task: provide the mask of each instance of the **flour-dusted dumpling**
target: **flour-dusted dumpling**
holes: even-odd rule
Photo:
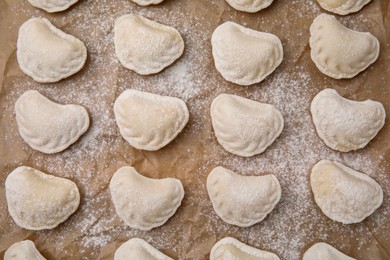
[[[341,15],[345,15],[351,13],[357,12],[362,9],[365,5],[369,3],[371,0],[317,0],[321,7],[330,12],[332,12]]]
[[[310,247],[304,254],[302,260],[356,260],[342,253],[335,248],[328,244],[321,242],[319,242]]]
[[[370,100],[362,101],[354,101],[342,97],[333,89],[325,89],[318,93],[314,98],[311,104],[311,114],[318,134],[325,144],[331,148],[343,152],[347,152],[365,147],[377,134],[384,125],[386,114],[383,105],[379,102]]]
[[[45,11],[50,13],[63,11],[69,8],[69,7],[79,1],[77,0],[28,0],[30,4],[34,6],[35,7],[45,10]]]
[[[53,229],[65,220],[77,210],[80,202],[80,196],[79,191],[75,183],[67,179],[49,175],[30,167],[22,166],[17,168],[7,176],[5,183],[5,188],[8,210],[11,216],[18,226],[27,229],[32,230]]]
[[[184,42],[180,34],[175,28],[161,24],[138,15],[133,14],[129,14],[120,17],[116,20],[114,30],[114,39],[116,55],[123,66],[140,74],[145,75],[157,73],[173,63],[177,59],[181,56],[184,50]]]
[[[138,4],[139,5],[143,6],[159,4],[160,3],[164,1],[162,0],[131,0],[134,2]]]
[[[381,186],[374,180],[365,174],[352,169],[339,163],[326,160],[322,160],[313,167],[310,179],[315,201],[325,215],[333,220],[346,224],[357,223],[362,221],[371,214],[382,204],[383,198],[383,192]]]
[[[275,70],[279,65],[283,58],[283,48],[280,39],[276,36],[272,34],[253,30],[242,26],[233,22],[225,22],[217,27],[213,34],[211,39],[212,47],[212,53],[216,68],[225,80],[241,85],[251,85],[261,81]]]
[[[213,100],[211,107],[211,115],[214,131],[219,143],[228,151],[234,154],[245,157],[250,157],[263,152],[268,146],[272,144],[281,133],[284,126],[284,122],[282,114],[273,105],[258,102],[235,95],[225,94],[221,94]]]
[[[114,106],[114,110],[116,121],[119,127],[120,132],[123,137],[129,144],[138,149],[153,151],[157,150],[165,146],[169,143],[183,130],[189,119],[189,113],[186,105],[184,101],[178,98],[165,96],[130,89],[123,92],[116,100]]]
[[[323,73],[328,76],[336,79],[345,78],[352,78],[376,61],[379,55],[380,46],[377,38],[370,33],[366,32],[360,32],[349,29],[345,27],[337,21],[335,17],[327,14],[322,14],[315,18],[310,28],[310,36],[311,57],[317,68]]]
[[[217,167],[212,170],[207,179],[207,190],[215,211],[220,218],[227,223],[243,227],[248,227],[262,221],[274,208],[281,198],[281,187],[276,177],[272,174],[261,176],[244,176],[229,170],[222,167]]]
[[[230,237],[225,237],[216,243],[213,247],[210,254],[210,260],[226,260],[231,259],[244,260],[279,260],[280,258],[274,253],[258,249],[247,245],[234,238]]]
[[[114,256],[114,260],[173,260],[173,259],[164,254],[155,248],[144,240],[139,238],[134,238],[129,240],[120,246],[116,251]]]
[[[173,178],[157,179],[148,178],[141,175],[132,167],[125,166],[119,169],[113,176],[110,182],[110,191],[112,200],[118,215],[128,226],[143,230],[148,230],[163,225],[176,211],[181,204],[184,194],[184,190],[181,181]]]
[[[83,42],[71,35],[65,33],[57,28],[44,18],[31,18],[20,27],[17,43],[17,59],[20,67],[23,72],[32,77],[35,81],[43,83],[51,82],[55,82],[68,77],[76,73],[84,66],[87,56],[87,50]]]
[[[3,260],[47,260],[40,253],[35,246],[35,245],[32,241],[28,240],[24,240],[13,244],[5,251]]]
[[[85,133],[89,126],[89,117],[85,108],[79,105],[64,105],[53,102],[35,90],[29,90],[19,97],[15,104],[16,119],[18,126],[20,135],[27,144],[34,149],[44,153],[50,154],[62,151],[78,140],[81,135]]]
[[[270,6],[273,1],[274,0],[226,0],[233,8],[237,10],[246,12],[250,13],[254,13],[259,11]]]

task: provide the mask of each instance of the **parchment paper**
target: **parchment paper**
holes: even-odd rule
[[[269,8],[254,14],[235,11],[224,0],[167,0],[156,6],[140,7],[128,0],[81,0],[67,11],[55,14],[49,14],[33,7],[26,1],[0,0],[0,117],[0,257],[12,243],[27,239],[34,241],[40,252],[48,259],[112,259],[116,248],[132,237],[141,237],[166,254],[176,259],[207,259],[214,243],[225,236],[232,236],[252,246],[277,253],[283,259],[299,259],[307,248],[316,242],[324,241],[356,259],[390,259],[390,151],[389,147],[390,127],[388,120],[377,136],[366,148],[350,153],[340,153],[327,148],[315,132],[309,110],[311,100],[321,90],[327,87],[333,88],[347,98],[358,100],[373,99],[383,103],[388,114],[390,110],[390,0],[374,0],[358,13],[338,18],[345,26],[356,30],[368,31],[378,37],[382,48],[379,59],[364,72],[349,80],[334,80],[320,73],[310,59],[309,26],[314,18],[323,11],[315,0],[276,0]],[[16,225],[8,213],[5,196],[4,182],[8,174],[19,165],[31,166],[51,175],[69,178],[78,185],[82,197],[79,210],[55,229],[35,232],[22,229]],[[140,151],[133,148],[122,138],[115,123],[112,107],[116,97],[127,88],[137,89],[181,98],[186,101],[190,112],[190,121],[181,134],[165,148],[155,152]],[[213,99],[220,93],[231,93],[274,105],[281,111],[285,119],[285,127],[280,137],[263,154],[250,158],[243,158],[227,153],[217,142],[211,126],[209,108]],[[253,29],[273,33],[280,37],[284,47],[284,59],[280,67],[262,82],[249,87],[242,87],[225,81],[215,69],[211,53],[210,37],[214,29],[225,21],[233,21]],[[182,180],[186,193],[181,206],[173,217],[163,226],[146,232],[128,228],[115,213],[108,189],[109,180],[116,170],[125,165],[132,165],[143,175],[155,178],[174,177]],[[85,43],[88,49],[88,60],[83,69],[74,76],[54,84],[38,84],[20,70],[16,58],[16,40],[20,24],[32,17],[46,17],[58,28],[77,37]],[[335,160],[369,175],[380,183],[384,192],[384,204],[360,224],[344,225],[332,221],[325,216],[314,202],[308,181],[311,168],[320,159]],[[87,108],[91,119],[90,129],[79,141],[63,152],[53,155],[46,155],[31,149],[18,134],[13,107],[17,98],[28,89],[36,89],[55,102],[79,104]],[[214,213],[205,185],[207,176],[212,169],[220,165],[242,174],[258,174],[274,173],[282,186],[282,200],[263,222],[248,228],[239,228],[225,223]],[[133,12],[179,29],[186,43],[185,53],[179,60],[159,74],[148,76],[141,76],[122,67],[114,55],[113,28],[116,17]]]

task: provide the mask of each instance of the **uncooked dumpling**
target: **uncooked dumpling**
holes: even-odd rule
[[[365,5],[369,3],[371,0],[317,0],[321,7],[330,12],[332,12],[341,15],[345,15],[351,13],[357,12],[362,9]]]
[[[274,208],[281,198],[281,187],[276,177],[272,174],[261,176],[246,176],[240,175],[222,167],[217,167],[212,170],[207,179],[207,190],[215,211],[220,218],[227,223],[243,227],[248,227],[262,221]]]
[[[383,192],[381,186],[374,180],[365,174],[354,170],[339,163],[326,160],[322,160],[313,167],[310,179],[315,201],[325,215],[333,220],[346,224],[358,223],[362,221],[371,214],[382,204],[383,198]]]
[[[35,90],[29,90],[19,97],[15,104],[15,111],[19,132],[24,141],[30,145],[34,149],[44,153],[50,154],[62,151],[78,140],[81,135],[86,132],[89,126],[89,117],[85,108],[79,105],[64,105],[53,102]]]
[[[151,245],[144,240],[139,238],[134,238],[129,240],[120,246],[116,251],[114,256],[114,260],[173,260],[173,259],[159,251]]]
[[[232,237],[225,237],[216,243],[213,247],[210,254],[210,260],[228,260],[232,259],[237,260],[280,260],[280,259],[276,254],[249,246]]]
[[[184,190],[181,182],[177,179],[172,178],[158,179],[147,178],[141,175],[132,167],[122,167],[114,174],[110,182],[110,187],[111,197],[118,215],[128,226],[143,230],[148,230],[163,225],[176,211],[180,205],[184,195]]]
[[[219,143],[228,151],[239,156],[248,157],[262,153],[268,146],[272,144],[281,133],[283,129],[284,123],[282,114],[273,105],[258,102],[235,95],[225,94],[221,94],[213,100],[211,107],[211,115],[214,131]]]
[[[344,78],[352,78],[376,61],[378,57],[380,46],[377,38],[370,33],[366,32],[360,32],[349,29],[345,27],[337,21],[335,17],[327,14],[322,14],[315,18],[310,28],[310,36],[311,57],[318,69],[327,76],[337,79]]]
[[[8,210],[11,216],[18,226],[27,229],[32,230],[53,229],[65,220],[77,210],[80,202],[80,196],[79,191],[75,183],[67,179],[49,175],[30,167],[24,166],[20,166],[8,175],[5,182],[5,188]]]
[[[28,0],[30,4],[34,6],[35,7],[42,9],[50,13],[63,11],[69,8],[69,7],[79,1],[77,0]]]
[[[19,34],[17,42],[17,59],[20,67],[23,72],[32,77],[35,81],[43,83],[51,82],[55,82],[68,77],[76,73],[84,66],[87,56],[87,50],[84,44],[80,40],[73,36],[65,33],[57,28],[44,18],[32,18],[22,24],[19,30]]]
[[[343,152],[347,152],[365,147],[377,134],[384,125],[386,114],[383,105],[379,102],[370,100],[362,101],[354,101],[342,97],[333,89],[325,89],[318,93],[314,98],[311,104],[311,114],[318,134],[325,144],[331,148]]]
[[[277,68],[283,59],[283,48],[280,39],[276,36],[272,34],[253,30],[242,26],[233,22],[225,22],[217,27],[213,34],[211,39],[212,47],[212,53],[216,68],[225,80],[241,85],[251,85],[260,82]]]
[[[304,254],[302,260],[356,260],[342,253],[335,248],[325,243],[321,242],[315,244],[308,249]]]
[[[116,121],[119,127],[120,132],[124,139],[132,146],[138,149],[153,151],[160,149],[169,143],[180,133],[187,123],[189,119],[189,113],[186,105],[184,101],[178,98],[165,96],[129,89],[123,92],[116,100],[114,106],[114,110]]]
[[[4,258],[3,260],[47,260],[40,253],[35,246],[35,245],[32,241],[28,240],[24,240],[13,244],[5,251]]]
[[[184,42],[180,34],[175,28],[161,24],[138,15],[133,14],[129,14],[120,17],[116,20],[114,30],[115,34],[114,39],[116,55],[123,66],[140,74],[145,75],[157,73],[173,63],[177,59],[181,56],[184,50]]]
[[[272,0],[226,0],[233,8],[237,10],[246,12],[253,13],[257,12],[269,6],[274,1]]]
[[[159,4],[160,3],[164,1],[162,0],[131,0],[134,2],[138,4],[139,5],[143,6]]]

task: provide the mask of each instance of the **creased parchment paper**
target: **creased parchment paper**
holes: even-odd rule
[[[224,0],[167,0],[156,6],[140,7],[128,0],[81,0],[67,11],[55,14],[49,14],[33,7],[26,1],[0,0],[0,110],[0,257],[12,243],[26,239],[33,240],[40,251],[47,259],[112,259],[116,248],[129,239],[135,237],[143,238],[166,254],[176,259],[207,259],[214,242],[226,236],[232,236],[252,246],[277,253],[283,259],[300,259],[304,251],[316,242],[324,241],[356,259],[390,259],[390,125],[388,120],[376,138],[365,148],[355,152],[340,153],[327,148],[315,132],[309,110],[310,103],[315,94],[327,87],[334,88],[343,96],[356,100],[374,99],[383,103],[390,114],[390,0],[374,0],[358,13],[338,18],[347,27],[372,33],[379,39],[381,46],[380,58],[364,72],[349,80],[334,80],[320,73],[310,59],[309,27],[313,19],[322,12],[315,0],[276,0],[269,8],[254,14],[235,11]],[[78,185],[82,197],[79,209],[65,222],[55,229],[35,232],[19,228],[9,215],[5,199],[4,182],[8,174],[19,165],[30,166],[50,174],[71,179]],[[118,95],[129,88],[178,97],[186,101],[190,112],[190,121],[181,134],[165,148],[155,152],[139,151],[127,144],[121,136],[114,120],[113,103]],[[274,105],[281,111],[285,119],[285,127],[280,137],[263,154],[250,158],[241,158],[228,153],[217,142],[211,126],[209,108],[213,99],[220,93],[231,93]],[[211,53],[210,37],[214,29],[225,21],[234,21],[250,28],[276,34],[283,43],[285,57],[280,67],[262,82],[249,87],[241,87],[225,81],[215,69]],[[18,30],[21,24],[31,17],[46,17],[58,28],[81,39],[88,47],[88,59],[84,68],[74,76],[54,84],[38,84],[21,71],[16,60],[16,43]],[[186,193],[182,205],[171,219],[164,225],[151,231],[140,231],[126,227],[115,213],[108,189],[109,180],[116,170],[125,165],[133,166],[143,175],[154,178],[175,177],[182,181]],[[332,221],[323,215],[314,202],[308,181],[311,168],[320,159],[335,160],[367,174],[379,182],[385,192],[383,205],[360,224],[344,225]],[[21,94],[34,88],[55,102],[80,104],[87,108],[91,119],[90,129],[81,139],[64,152],[49,156],[33,150],[19,137],[14,114],[14,103]],[[263,222],[248,228],[240,228],[225,223],[217,217],[208,198],[205,183],[209,173],[215,166],[222,166],[243,174],[274,173],[282,186],[282,200]],[[114,54],[113,29],[115,18],[133,12],[177,28],[184,38],[186,46],[184,54],[179,60],[159,74],[148,76],[141,76],[121,66]]]

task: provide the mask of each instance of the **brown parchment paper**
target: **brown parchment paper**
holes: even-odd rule
[[[309,27],[313,19],[322,11],[315,0],[277,0],[268,8],[254,14],[235,11],[224,0],[167,0],[156,6],[140,7],[128,0],[81,0],[68,10],[53,15],[33,7],[26,1],[0,0],[0,185],[0,257],[12,243],[27,239],[34,241],[40,252],[48,259],[112,259],[116,248],[132,237],[143,238],[166,254],[176,259],[207,259],[214,242],[226,236],[232,236],[252,246],[277,253],[281,259],[300,259],[304,251],[316,242],[324,241],[356,259],[390,259],[390,125],[388,120],[375,139],[365,148],[355,152],[341,153],[328,149],[316,134],[309,111],[310,102],[317,92],[327,87],[334,88],[343,96],[357,100],[373,99],[383,103],[388,114],[390,110],[390,0],[374,0],[358,13],[338,18],[347,27],[372,33],[380,40],[381,50],[378,60],[364,72],[349,80],[334,80],[320,73],[310,59]],[[27,165],[53,175],[72,179],[78,186],[82,196],[79,210],[54,230],[28,231],[17,226],[8,213],[4,187],[6,176],[19,165]],[[161,150],[153,152],[135,150],[123,140],[115,123],[112,107],[116,97],[127,88],[132,88],[181,98],[186,101],[190,112],[190,121],[181,134],[171,143]],[[217,142],[210,123],[209,108],[212,101],[219,93],[231,93],[275,105],[285,117],[285,127],[280,137],[263,154],[250,158],[241,158],[228,153]],[[280,37],[284,47],[284,59],[280,67],[262,82],[248,87],[242,87],[225,81],[215,69],[211,53],[210,37],[214,29],[225,21],[234,21],[250,28],[273,33]],[[332,159],[366,173],[380,183],[384,192],[384,204],[362,223],[344,226],[325,217],[314,202],[308,181],[311,168],[319,159]],[[88,47],[88,59],[83,69],[74,76],[54,84],[38,84],[20,70],[16,57],[16,40],[20,24],[32,17],[46,17],[58,28],[81,39]],[[109,180],[116,170],[125,165],[132,165],[143,175],[154,178],[175,177],[182,181],[186,194],[181,206],[164,226],[149,231],[140,231],[129,228],[115,215],[108,188]],[[48,155],[32,150],[19,136],[14,115],[14,103],[21,93],[34,88],[54,101],[84,105],[89,112],[91,125],[87,133],[76,143],[61,153]],[[205,184],[208,172],[220,165],[243,174],[259,174],[274,173],[282,186],[282,200],[263,222],[248,228],[239,228],[225,223],[216,215],[208,198]],[[157,21],[177,28],[185,40],[186,48],[182,58],[157,75],[142,76],[123,68],[114,55],[113,28],[116,17],[132,12],[137,13]]]

